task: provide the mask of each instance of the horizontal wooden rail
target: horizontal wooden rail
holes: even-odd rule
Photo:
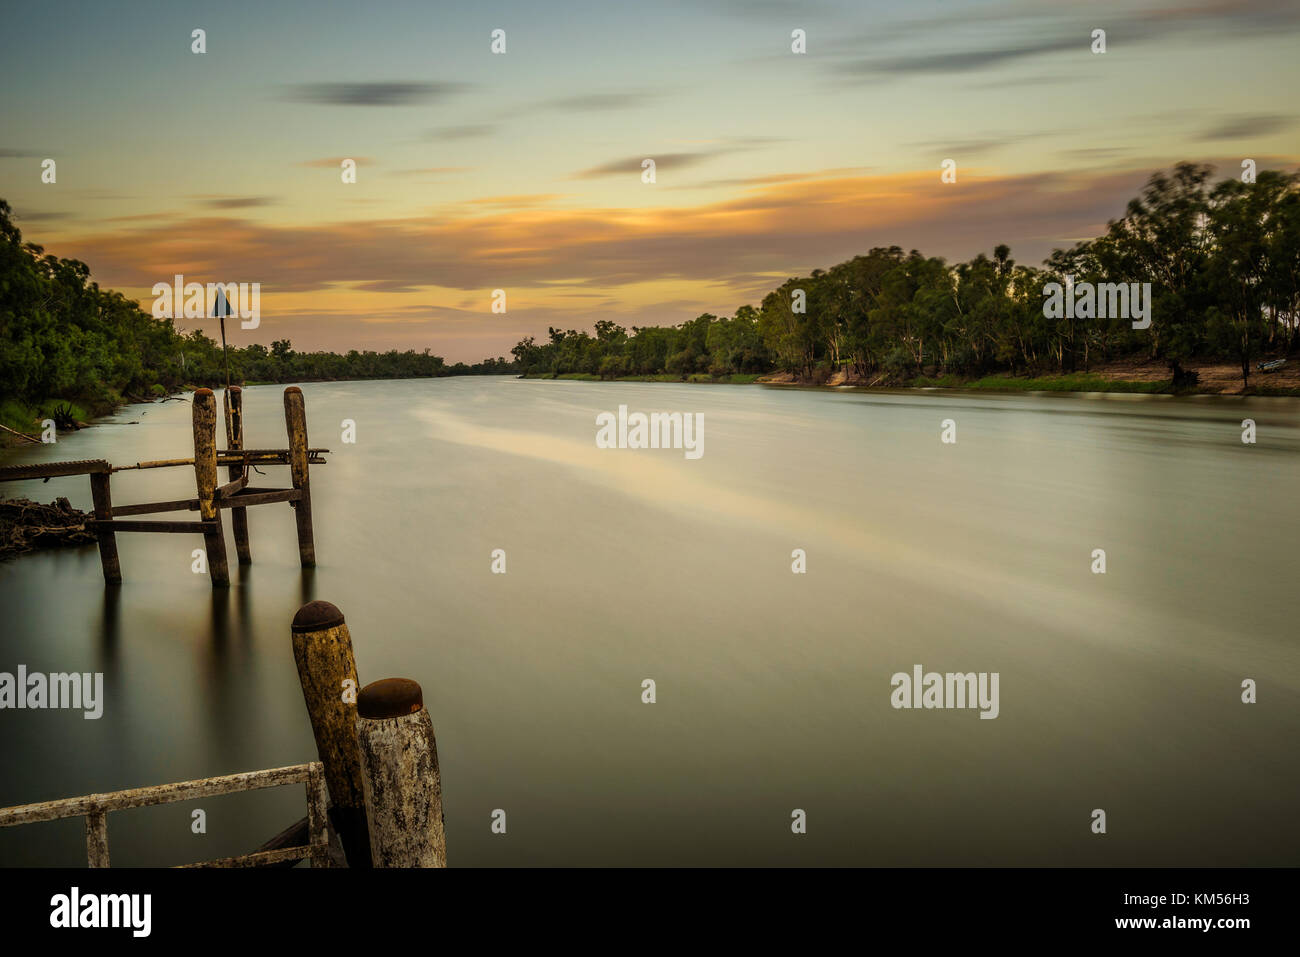
[[[170,533],[208,533],[216,528],[216,522],[167,520],[149,521],[106,519],[88,519],[84,526],[89,530],[104,529],[114,533],[121,532]]]
[[[13,481],[31,479],[94,474],[112,471],[110,464],[103,460],[82,460],[78,461],[40,463],[27,465],[0,466],[0,481]]]
[[[290,450],[236,450],[217,450],[217,466],[290,464]],[[129,465],[111,467],[108,471],[114,472],[190,466],[194,465],[194,458],[144,461]],[[330,451],[327,449],[308,449],[310,464],[328,464],[322,456]]]
[[[109,867],[107,836],[107,814],[113,811],[172,803],[238,792],[302,783],[306,785],[309,845],[264,851],[186,866],[229,867],[240,866],[265,866],[296,859],[310,858],[314,866],[331,866],[326,827],[326,804],[328,797],[322,763],[313,762],[298,765],[239,773],[168,784],[95,794],[0,809],[0,828],[82,816],[86,819],[88,864],[92,867]]]
[[[301,497],[300,489],[270,489],[245,486],[238,491],[220,500],[216,503],[219,508],[240,508],[263,504],[298,501]],[[197,511],[199,507],[198,498],[152,503],[144,503],[121,506],[114,505],[112,509],[114,519],[121,517],[182,511]]]
[[[198,511],[198,502],[196,498],[153,503],[144,503],[122,506],[112,505],[112,513],[115,518],[133,515],[162,513],[187,510],[192,511]]]
[[[298,489],[257,489],[247,488],[235,495],[217,502],[218,508],[238,508],[263,504],[300,501],[303,493]]]
[[[112,811],[171,803],[247,790],[261,789],[308,781],[311,763],[278,768],[251,771],[168,784],[129,789],[24,805],[0,809],[0,827],[42,822],[83,815],[95,810]]]

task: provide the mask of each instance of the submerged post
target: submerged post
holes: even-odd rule
[[[369,683],[358,696],[356,722],[373,865],[377,867],[446,867],[446,850],[439,770],[434,729],[418,683],[409,679],[391,678]]]
[[[111,526],[97,525],[95,529],[105,582],[109,584],[118,584],[122,581],[115,534]],[[105,462],[104,471],[91,473],[90,478],[92,497],[96,519],[101,522],[112,521],[112,508],[110,486],[110,475]]]
[[[224,586],[229,585],[229,573],[219,510],[215,501],[217,482],[216,418],[215,397],[210,389],[200,388],[194,394],[193,407],[194,463],[200,518],[205,523],[204,538],[208,565],[213,585]]]
[[[227,444],[227,450],[244,449],[243,436],[242,389],[237,386],[228,386],[223,395]],[[243,507],[236,507],[231,510],[232,527],[239,565],[251,564],[251,554],[249,541],[247,509]],[[228,466],[228,478],[232,481],[241,478],[247,468],[241,464]]]
[[[291,629],[292,646],[305,701],[332,802],[331,816],[351,868],[369,868],[371,859],[356,729],[357,674],[350,634],[341,611],[331,603],[317,600],[303,605],[294,617]]]
[[[300,388],[291,385],[284,390],[284,404],[289,446],[289,455],[293,488],[300,492],[300,498],[291,504],[295,510],[301,567],[311,567],[315,565],[315,556],[308,468],[308,443],[304,399]]]

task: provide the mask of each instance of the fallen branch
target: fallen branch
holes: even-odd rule
[[[42,444],[40,438],[21,432],[0,424],[0,430],[18,437],[35,444]]]

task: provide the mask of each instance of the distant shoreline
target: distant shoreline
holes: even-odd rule
[[[1000,394],[1050,393],[1069,394],[1115,393],[1178,396],[1261,397],[1300,397],[1300,362],[1272,373],[1253,373],[1249,390],[1242,390],[1239,367],[1225,363],[1191,363],[1186,370],[1197,375],[1197,384],[1176,390],[1168,370],[1162,363],[1128,361],[1111,363],[1086,372],[1026,376],[1022,375],[996,374],[980,377],[922,376],[890,381],[881,376],[869,379],[840,374],[827,378],[809,378],[786,373],[743,374],[715,377],[702,372],[688,375],[670,374],[606,377],[588,373],[530,373],[517,378],[595,382],[660,382],[690,384],[731,384],[862,392],[939,391]]]

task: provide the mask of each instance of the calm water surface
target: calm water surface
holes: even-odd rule
[[[347,614],[362,680],[405,675],[421,682],[437,730],[451,864],[1295,864],[1300,861],[1300,645],[1297,641],[1300,415],[1297,401],[828,393],[746,387],[461,379],[304,385],[311,443],[334,450],[312,474],[318,568],[298,568],[292,511],[281,504],[250,509],[254,565],[233,569],[228,593],[189,569],[197,535],[119,535],[124,585],[105,590],[95,547],[38,554],[0,565],[0,671],[104,671],[105,715],[93,722],[74,712],[0,711],[0,806],[314,760],[315,752],[290,649],[289,622],[302,601],[324,597]],[[114,865],[168,864],[247,852],[305,812],[298,787],[109,815]],[[6,452],[5,463],[105,457],[117,464],[190,455],[190,405],[144,404],[45,448]],[[1000,714],[892,709],[890,677],[918,663],[927,670],[1000,673]],[[595,415],[618,408],[704,413],[704,455],[595,448]],[[0,830],[0,864],[85,864],[80,819]],[[118,504],[193,496],[192,469],[118,474],[112,492]],[[248,446],[285,445],[280,386],[245,389]],[[82,478],[8,485],[5,493],[91,506]],[[254,485],[288,485],[287,468],[274,467]],[[1092,809],[1107,810],[1108,834],[1089,833]],[[1258,444],[1241,443],[1242,418],[1258,422]],[[808,834],[790,833],[793,808],[807,811]],[[1258,704],[1241,704],[1240,683],[1258,681]],[[792,549],[807,551],[808,574],[791,574]],[[193,807],[207,811],[207,834],[190,833]],[[1108,574],[1091,574],[1093,548],[1106,549]],[[942,419],[957,421],[957,444],[940,443]],[[340,443],[341,420],[356,420],[357,444]],[[507,575],[489,572],[495,548],[507,550]],[[489,832],[495,808],[507,810],[507,835]],[[657,704],[641,704],[642,679],[657,681]]]

